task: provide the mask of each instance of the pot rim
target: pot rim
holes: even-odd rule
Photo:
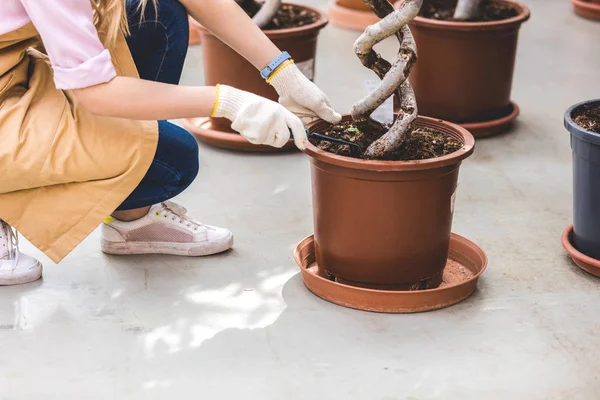
[[[442,30],[461,31],[484,31],[503,30],[518,27],[530,18],[530,9],[524,4],[511,0],[495,0],[502,3],[507,3],[516,7],[519,12],[517,16],[502,20],[496,21],[474,22],[466,22],[444,21],[417,16],[410,24],[415,26]]]
[[[277,38],[299,36],[315,30],[320,30],[326,26],[329,22],[328,16],[323,12],[316,8],[310,6],[287,2],[282,2],[282,5],[291,5],[304,10],[310,11],[316,14],[318,18],[314,23],[298,27],[280,29],[262,30],[270,39]],[[210,31],[200,24],[197,28],[203,34],[214,36]]]
[[[571,0],[571,3],[576,6],[582,7],[593,10],[594,11],[600,11],[600,0],[582,1],[584,0]]]
[[[572,113],[577,109],[582,106],[588,104],[596,104],[600,105],[600,98],[596,99],[588,100],[577,103],[568,108],[564,115],[564,125],[571,135],[587,142],[600,146],[600,134],[595,133],[587,130],[581,127],[573,121],[572,117]]]
[[[457,133],[462,137],[463,147],[453,153],[440,157],[422,160],[404,161],[392,161],[370,160],[359,159],[335,154],[325,151],[309,143],[304,152],[314,159],[330,164],[346,168],[361,170],[378,171],[416,171],[441,168],[450,165],[459,163],[468,157],[473,153],[475,145],[475,139],[469,131],[458,125],[439,119],[422,116],[418,116],[417,121],[428,127],[434,128],[441,125]],[[320,123],[327,123],[319,118],[305,127],[312,132],[314,127]],[[343,116],[343,120],[347,120],[352,117],[347,114]]]

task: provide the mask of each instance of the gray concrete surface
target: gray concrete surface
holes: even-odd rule
[[[533,18],[522,28],[513,95],[523,111],[515,130],[511,134],[478,142],[475,155],[463,164],[453,229],[484,247],[491,261],[475,295],[450,309],[416,315],[380,315],[341,308],[320,300],[305,289],[292,258],[292,247],[312,230],[308,160],[301,154],[262,156],[225,152],[202,145],[201,176],[179,200],[208,223],[230,227],[236,235],[235,249],[228,254],[202,259],[151,256],[118,258],[104,255],[99,251],[97,231],[60,265],[55,265],[26,243],[25,249],[42,258],[46,266],[44,280],[30,285],[0,289],[0,399],[168,399],[191,398],[218,399],[541,399],[600,399],[599,280],[578,270],[567,258],[560,244],[560,235],[571,219],[571,165],[568,133],[562,127],[562,114],[571,103],[600,96],[600,24],[575,17],[567,0],[529,0]],[[316,79],[340,111],[348,111],[351,103],[362,95],[362,80],[370,76],[350,52],[357,33],[327,27],[320,38]],[[203,82],[199,48],[191,50],[184,81],[189,84]],[[393,54],[394,43],[384,43],[384,51]],[[310,3],[326,8],[325,1],[315,0]]]

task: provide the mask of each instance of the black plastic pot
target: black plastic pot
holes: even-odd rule
[[[571,145],[573,156],[573,191],[574,225],[573,244],[577,250],[592,258],[600,260],[600,135],[586,130],[577,125],[572,119],[573,111],[585,104],[600,105],[600,99],[586,101],[575,105],[566,111],[564,118],[565,127],[571,133]]]

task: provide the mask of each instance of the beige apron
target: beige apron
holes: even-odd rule
[[[158,138],[158,127],[155,121],[138,121],[94,116],[77,105],[71,92],[56,90],[48,58],[35,48],[41,48],[40,38],[32,23],[0,37],[0,218],[19,230],[21,234],[56,262],[60,261],[114,211],[139,183],[149,168],[156,150]],[[137,77],[137,72],[125,41],[121,35],[111,53],[118,75]]]

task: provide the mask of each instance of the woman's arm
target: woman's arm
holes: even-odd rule
[[[109,54],[100,41],[93,23],[92,7],[89,0],[64,0],[58,1],[20,0],[26,11],[40,33],[54,69],[54,80],[58,89],[71,90],[77,101],[77,105],[96,115],[141,120],[158,120],[207,116],[224,117],[232,120],[232,127],[253,143],[282,146],[289,140],[291,131],[299,148],[305,148],[307,140],[301,121],[281,105],[261,97],[229,87],[186,87],[117,76]]]
[[[234,0],[179,0],[193,17],[222,41],[251,63],[260,71],[282,53]],[[319,117],[333,124],[338,123],[341,119],[341,115],[337,113],[324,93],[304,76],[297,66],[290,62],[278,69],[268,80],[280,96],[279,102],[307,123]]]
[[[277,48],[234,0],[179,0],[187,10],[190,15],[222,41],[251,63],[260,71],[280,54],[281,50]]]
[[[173,85],[126,77],[116,77],[109,82],[80,89],[74,89],[73,93],[81,105],[93,114],[131,119],[146,120],[160,120],[209,116],[213,109],[216,96],[216,87],[193,87]]]

